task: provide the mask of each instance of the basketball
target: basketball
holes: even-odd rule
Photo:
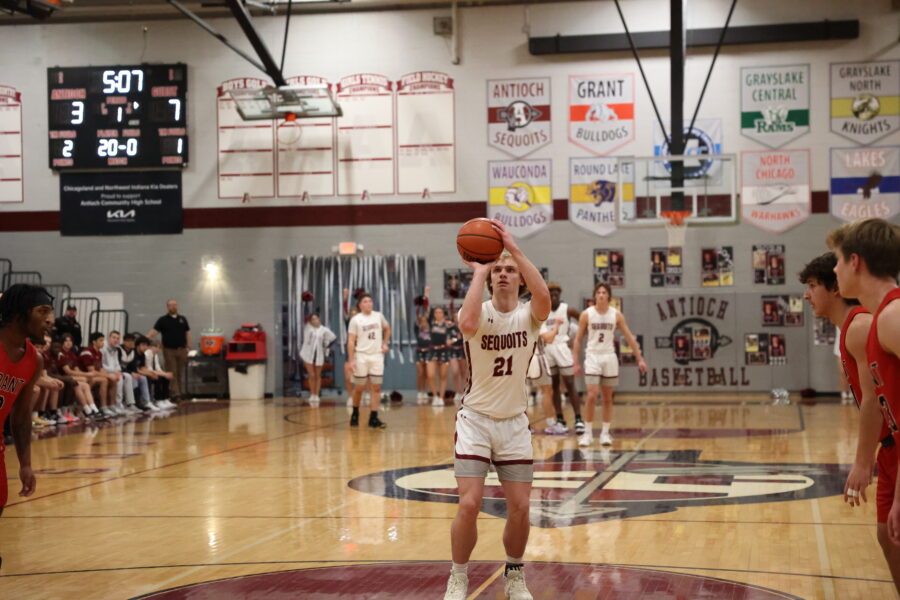
[[[490,220],[486,218],[476,218],[468,221],[459,229],[457,237],[457,249],[464,261],[486,263],[496,260],[500,255],[504,248],[502,240],[499,234],[493,227]]]

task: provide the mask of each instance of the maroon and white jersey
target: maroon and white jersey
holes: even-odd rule
[[[469,385],[462,403],[469,409],[496,419],[506,419],[523,413],[527,405],[526,373],[538,339],[538,334],[541,324],[532,317],[530,301],[519,305],[513,310],[503,314],[493,307],[492,300],[482,303],[480,323],[475,334],[464,339],[469,368]]]
[[[586,352],[593,354],[611,354],[615,352],[614,343],[614,332],[616,328],[617,317],[618,311],[610,305],[605,312],[601,313],[594,307],[587,308],[584,312],[588,313],[588,320],[586,336]]]

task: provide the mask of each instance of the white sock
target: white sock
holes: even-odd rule
[[[549,417],[545,420],[547,421],[547,425],[550,426],[554,425],[556,423],[556,419],[552,417]]]
[[[462,574],[467,575],[468,563],[460,564],[453,562],[451,570],[451,574]]]
[[[584,421],[586,433],[591,434],[592,434],[592,422],[588,421]]]
[[[603,422],[602,425],[602,434],[609,434],[609,431],[611,423],[607,422]]]
[[[514,558],[509,556],[506,557],[506,562],[510,564],[516,564],[520,565],[525,563],[524,562],[523,557],[518,558]]]

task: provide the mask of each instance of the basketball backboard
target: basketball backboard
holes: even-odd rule
[[[736,155],[730,154],[696,155],[637,157],[621,157],[617,159],[617,196],[620,226],[654,225],[661,226],[670,221],[662,214],[673,210],[672,201],[673,192],[682,191],[684,195],[684,210],[690,213],[685,220],[688,224],[713,223],[731,223],[737,221],[737,188]],[[680,161],[683,166],[684,179],[681,186],[674,186],[671,165]]]
[[[293,86],[271,87],[259,89],[238,89],[229,91],[239,113],[244,120],[256,120],[285,119],[290,113],[296,118],[341,117],[342,113],[340,106],[335,102],[330,90],[325,84],[318,86]]]

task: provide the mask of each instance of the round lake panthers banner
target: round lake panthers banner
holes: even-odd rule
[[[811,213],[810,168],[810,155],[808,150],[784,150],[782,151],[754,151],[742,152],[741,159],[742,186],[741,191],[742,219],[764,230],[777,233],[785,231],[806,220]]]
[[[617,227],[615,203],[617,187],[619,162],[614,158],[569,158],[569,182],[570,186],[569,205],[569,219],[572,223],[597,235],[606,236],[616,231]],[[621,184],[621,201],[634,201],[634,184],[629,181]],[[625,163],[624,169],[630,171],[625,174],[630,178],[633,167],[632,163]]]
[[[835,133],[863,145],[868,145],[900,129],[900,61],[880,61],[863,63],[841,63],[831,64],[831,130]]]
[[[635,136],[634,111],[634,73],[618,74],[569,76],[569,141],[578,146],[596,155],[607,155],[634,140]]]
[[[900,212],[900,147],[847,148],[831,148],[830,212],[833,216],[844,221],[851,221],[873,217],[889,220],[896,218]]]
[[[778,148],[803,135],[809,131],[809,65],[794,65],[790,66],[754,67],[741,68],[741,134],[771,148]]]
[[[548,226],[553,221],[553,212],[551,186],[551,160],[493,161],[488,162],[489,190],[489,197],[487,209],[488,217],[502,221],[515,237],[526,237],[534,234]]]
[[[488,121],[488,144],[516,158],[522,158],[551,142],[551,121],[550,78],[487,80]]]

